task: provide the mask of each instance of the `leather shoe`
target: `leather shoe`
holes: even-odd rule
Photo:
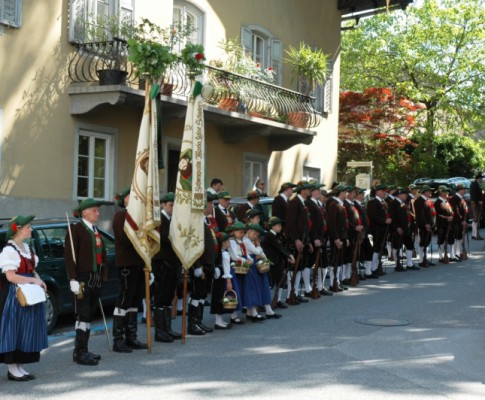
[[[472,236],[471,238],[474,240],[482,240],[484,239],[480,236]]]
[[[377,274],[373,273],[369,275],[366,275],[365,278],[367,279],[379,279],[379,276]]]
[[[278,319],[282,317],[282,315],[277,313],[273,313],[275,314],[266,314],[266,319]]]
[[[325,288],[322,288],[322,290],[320,292],[321,295],[326,296],[333,296],[333,293]]]
[[[238,317],[234,318],[231,318],[230,321],[232,324],[238,325],[242,325],[246,322],[243,321]]]
[[[435,266],[435,263],[433,263],[429,261],[427,261],[428,266]]]
[[[28,380],[32,380],[36,379],[35,375],[29,373],[23,376],[26,377],[27,377]]]
[[[429,268],[429,266],[426,262],[422,262],[418,264],[420,266],[418,267],[425,268]]]
[[[277,302],[277,307],[283,309],[287,309],[288,307],[284,302],[280,301]]]
[[[450,261],[459,262],[463,261],[462,260],[462,259],[458,257],[453,257],[455,258],[450,258]]]
[[[305,292],[304,295],[304,297],[312,298],[312,292]]]
[[[297,296],[297,300],[301,303],[307,303],[310,301],[305,298],[301,296]]]
[[[422,268],[417,267],[419,266],[413,265],[412,266],[408,266],[407,269],[408,270],[413,270],[417,271],[421,269]]]
[[[260,322],[264,321],[265,318],[262,315],[258,314],[255,316],[248,316],[249,319],[253,322]]]
[[[401,266],[397,267],[396,267],[393,269],[397,272],[404,272],[407,270]]]
[[[8,371],[7,378],[8,376],[8,380],[20,382],[22,381],[26,381],[31,380],[28,377],[28,375],[24,375],[20,377],[16,377],[16,376],[10,373],[10,371]]]

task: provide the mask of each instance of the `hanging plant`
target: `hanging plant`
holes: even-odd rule
[[[195,44],[188,42],[184,48],[181,53],[181,58],[187,69],[187,73],[192,80],[197,76],[202,74],[205,68],[204,62],[206,59],[204,53],[204,47],[199,44]]]

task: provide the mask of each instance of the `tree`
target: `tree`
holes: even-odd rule
[[[384,181],[404,184],[409,181],[413,168],[411,156],[416,144],[407,138],[412,133],[416,123],[416,117],[424,106],[397,95],[390,88],[370,88],[360,92],[347,91],[340,94],[339,123],[339,148],[338,169],[341,173],[339,180],[349,181],[357,171],[347,168],[347,162],[353,160],[361,161],[374,160],[374,175]]]
[[[424,123],[420,150],[429,157],[433,155],[433,137],[438,132],[453,132],[468,133],[476,129],[477,123],[485,120],[485,0],[425,0],[423,4],[409,6],[405,12],[396,12],[379,15],[369,19],[362,20],[356,29],[346,31],[342,39],[341,87],[346,90],[363,90],[370,87],[390,87],[411,100],[425,105]]]

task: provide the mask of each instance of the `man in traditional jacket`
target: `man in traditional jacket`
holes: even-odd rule
[[[144,262],[137,252],[124,230],[127,213],[127,208],[130,197],[130,188],[126,188],[117,198],[117,203],[122,209],[115,214],[112,225],[115,239],[115,249],[116,253],[115,264],[118,270],[119,282],[118,296],[113,314],[113,352],[129,353],[134,349],[147,349],[147,345],[140,342],[137,338],[137,320],[138,306],[140,305],[145,293],[145,283]]]
[[[99,207],[107,203],[89,198],[82,201],[74,212],[75,216],[81,217],[81,221],[71,227],[71,232],[66,235],[65,244],[64,258],[68,273],[71,291],[75,294],[75,307],[77,318],[75,325],[75,346],[73,354],[73,361],[83,365],[97,365],[102,356],[89,352],[88,347],[91,323],[99,306],[99,299],[101,292],[101,282],[106,281],[108,272],[106,264],[105,247],[101,235],[95,225],[99,218]]]
[[[452,226],[453,216],[453,210],[448,200],[450,189],[445,186],[439,186],[438,191],[438,197],[434,204],[437,215],[437,223],[436,221],[438,239],[437,242],[440,262],[444,262],[445,255],[448,259],[448,261],[455,261],[454,246],[454,239]],[[448,257],[448,250],[452,254]]]
[[[432,187],[425,185],[420,188],[421,195],[415,200],[414,205],[417,226],[420,238],[419,247],[419,254],[420,262],[418,265],[423,268],[427,268],[430,266],[434,265],[427,257],[427,249],[431,242],[433,226],[433,222],[434,204],[429,200],[432,193]]]
[[[456,260],[462,260],[464,257],[464,246],[465,234],[468,228],[468,208],[464,196],[466,192],[466,187],[460,184],[456,186],[456,193],[451,197],[450,201],[453,211],[453,226],[455,241],[455,250]]]
[[[473,215],[472,230],[472,239],[477,240],[483,240],[479,232],[482,211],[483,203],[483,191],[481,185],[483,181],[483,175],[481,171],[475,176],[475,180],[471,183],[470,188],[470,202],[472,210]]]
[[[217,225],[220,232],[225,232],[227,227],[231,226],[237,219],[234,213],[230,209],[230,203],[231,197],[230,192],[224,191],[217,194],[218,199],[219,203],[214,209],[214,215],[217,222]]]

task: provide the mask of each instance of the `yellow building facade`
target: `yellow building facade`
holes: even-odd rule
[[[157,0],[3,0],[4,7],[0,31],[0,217],[31,213],[40,216],[62,216],[83,198],[92,196],[112,201],[114,194],[131,183],[144,93],[136,84],[101,85],[72,72],[81,70],[75,56],[86,57],[87,52],[76,34],[73,18],[80,15],[90,19],[93,14],[130,16],[135,22],[144,17],[162,26],[171,24],[174,17],[195,21],[197,40],[204,44],[207,61],[223,58],[224,54],[219,45],[221,40],[240,37],[249,53],[265,66],[278,65],[278,86],[297,91],[297,83],[291,80],[290,68],[282,60],[289,45],[297,46],[302,41],[331,55],[331,72],[326,83],[311,93],[316,98],[312,104],[320,122],[316,127],[297,127],[283,121],[265,119],[251,115],[245,110],[227,111],[210,104],[206,105],[206,176],[209,182],[212,177],[219,177],[233,196],[243,195],[258,177],[266,180],[269,195],[275,194],[281,183],[309,177],[316,178],[329,185],[336,175],[338,108],[340,27],[343,10],[338,0]],[[166,168],[160,173],[160,187],[164,192],[172,189],[170,181],[175,174],[185,114],[186,100],[185,95],[162,96],[163,124],[163,154]]]

